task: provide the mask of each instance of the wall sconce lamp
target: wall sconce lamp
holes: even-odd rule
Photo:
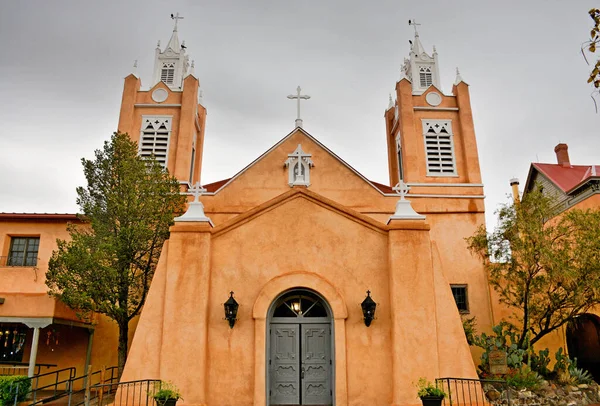
[[[375,316],[375,312],[377,304],[373,300],[370,295],[371,292],[368,289],[367,296],[361,304],[361,306],[364,318],[364,323],[368,328],[371,324],[371,323]]]
[[[237,314],[239,305],[233,296],[235,292],[231,291],[228,300],[224,304],[225,318],[229,323],[230,328],[234,328],[233,327],[237,319]]]

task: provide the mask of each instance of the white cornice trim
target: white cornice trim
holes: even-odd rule
[[[481,183],[408,183],[406,184],[410,186],[423,187],[481,187],[485,186]]]
[[[417,111],[459,111],[459,107],[434,107],[420,106],[416,106],[412,108]]]
[[[141,104],[134,104],[134,107],[142,107],[140,108],[149,107],[180,107],[183,105],[179,104],[145,104],[139,103]]]
[[[487,196],[483,195],[463,195],[441,194],[409,194],[405,196],[409,199],[413,197],[422,198],[450,198],[471,199],[483,199]],[[398,197],[398,194],[392,193],[385,193],[384,196],[389,197]]]

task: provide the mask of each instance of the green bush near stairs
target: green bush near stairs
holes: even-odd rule
[[[0,406],[14,405],[15,395],[17,396],[17,402],[24,401],[27,394],[30,390],[31,386],[31,380],[27,376],[17,375],[12,375],[8,376],[0,376]]]

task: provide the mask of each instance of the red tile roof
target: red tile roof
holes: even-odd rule
[[[221,180],[219,181],[204,185],[203,186],[207,191],[208,192],[214,192],[220,188],[228,182],[231,178],[229,178],[227,179]]]
[[[576,187],[592,178],[600,178],[600,166],[580,165],[563,166],[558,164],[552,164],[532,163],[533,167],[544,175],[566,193],[568,193]]]
[[[369,180],[370,184],[371,183],[378,189],[382,192],[385,193],[395,193],[395,192],[392,188],[392,187]]]

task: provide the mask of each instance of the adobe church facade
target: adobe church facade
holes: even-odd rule
[[[303,129],[300,116],[294,129],[233,177],[201,187],[202,163],[203,147],[206,110],[199,100],[199,81],[178,38],[177,25],[165,50],[157,47],[154,80],[151,88],[143,91],[138,76],[126,77],[118,129],[139,142],[141,155],[153,154],[195,195],[187,212],[176,220],[164,249],[132,342],[122,381],[153,378],[171,381],[181,389],[185,405],[235,406],[246,405],[420,405],[414,384],[420,378],[456,377],[477,378],[476,369],[461,325],[461,312],[475,317],[483,330],[493,324],[486,274],[478,260],[467,252],[465,241],[484,220],[484,199],[468,87],[458,74],[450,95],[440,91],[438,56],[425,51],[417,32],[385,115],[390,185],[370,181]],[[240,305],[234,320],[225,320],[224,304],[231,296]],[[374,320],[366,320],[361,304],[368,294],[376,303]]]

